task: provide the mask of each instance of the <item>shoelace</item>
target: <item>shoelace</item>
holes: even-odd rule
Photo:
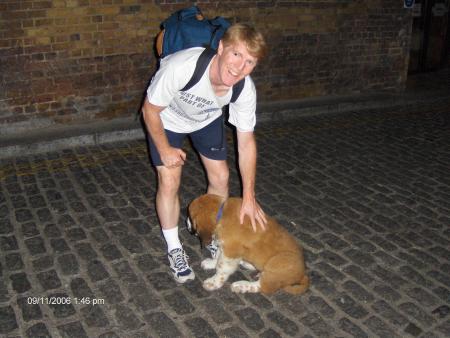
[[[183,270],[187,269],[187,261],[188,257],[186,253],[180,250],[176,253],[174,254],[175,268],[178,270]]]

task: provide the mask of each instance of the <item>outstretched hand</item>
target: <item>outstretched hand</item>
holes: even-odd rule
[[[265,231],[265,226],[267,222],[266,216],[264,212],[257,202],[255,198],[243,198],[243,200],[240,212],[240,224],[243,224],[246,214],[249,218],[254,232],[257,230],[256,226],[256,222],[260,226],[263,231]]]

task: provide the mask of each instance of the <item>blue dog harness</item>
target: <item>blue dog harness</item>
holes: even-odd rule
[[[219,208],[216,218],[216,223],[217,223],[221,220],[223,213],[223,211],[225,203],[226,202],[222,203],[220,207]]]

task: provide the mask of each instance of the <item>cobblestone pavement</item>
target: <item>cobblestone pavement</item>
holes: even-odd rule
[[[258,130],[259,157],[257,194],[266,212],[277,218],[304,247],[311,287],[305,295],[293,296],[280,292],[270,296],[232,294],[228,283],[218,292],[206,292],[200,283],[212,273],[200,270],[199,263],[206,252],[202,251],[197,240],[182,227],[181,234],[198,277],[192,284],[176,285],[168,271],[165,248],[154,211],[155,174],[149,164],[144,140],[80,148],[0,161],[0,336],[5,337],[288,337],[450,337],[450,105],[381,112],[311,116],[276,124],[262,124]],[[197,158],[187,145],[189,159],[185,166],[181,196],[184,217],[186,204],[205,190],[205,178]],[[239,182],[232,150],[230,156],[232,195],[239,194]],[[231,280],[254,277],[250,272],[239,271]]]

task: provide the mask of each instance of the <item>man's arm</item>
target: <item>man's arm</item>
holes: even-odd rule
[[[267,221],[264,212],[256,201],[255,192],[256,166],[257,151],[256,148],[256,141],[253,132],[243,132],[237,131],[239,166],[243,187],[243,202],[240,213],[240,223],[243,223],[245,215],[249,216],[254,231],[256,231],[256,224],[255,219],[259,224],[264,231]]]
[[[165,108],[151,104],[146,96],[143,106],[142,105],[143,118],[147,129],[158,151],[162,162],[166,167],[171,168],[177,167],[183,165],[186,158],[186,154],[183,150],[171,147],[166,136],[160,115],[161,111]]]

